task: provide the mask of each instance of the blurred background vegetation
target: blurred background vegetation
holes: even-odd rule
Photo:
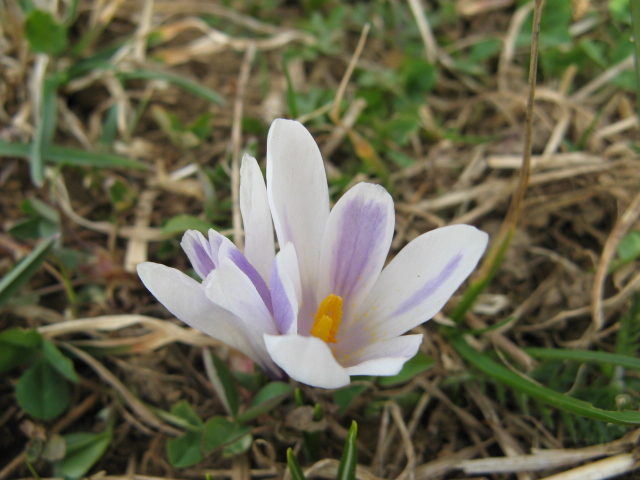
[[[164,0],[3,0],[0,4],[0,351],[0,479],[51,475],[72,479],[84,476],[188,478],[278,478],[307,468],[307,476],[375,478],[461,478],[490,474],[497,478],[534,479],[581,466],[596,479],[618,474],[632,479],[638,451],[640,343],[640,168],[632,0],[547,0],[542,8],[529,189],[518,183],[525,146],[529,64],[534,3],[515,0],[404,1]],[[353,184],[364,180],[383,184],[395,196],[397,221],[392,254],[424,231],[454,223],[471,223],[491,234],[497,254],[435,320],[417,328],[426,336],[421,351],[396,378],[356,378],[351,386],[332,392],[264,379],[241,355],[175,321],[143,287],[135,273],[135,264],[149,259],[190,271],[178,244],[185,229],[215,229],[233,237],[233,194],[238,159],[245,150],[263,162],[268,126],[275,117],[299,118],[311,130],[324,155],[333,202]],[[511,197],[527,193],[514,215],[504,224]]]

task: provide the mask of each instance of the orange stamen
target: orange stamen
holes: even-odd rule
[[[322,301],[316,313],[314,322],[310,332],[314,336],[328,343],[337,343],[336,336],[341,322],[343,299],[339,296],[334,294],[330,294]]]

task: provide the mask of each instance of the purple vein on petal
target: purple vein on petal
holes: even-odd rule
[[[395,310],[391,315],[400,315],[419,306],[424,300],[432,295],[445,282],[453,275],[463,257],[463,254],[458,254],[449,261],[438,275],[430,279],[419,289],[414,293]]]
[[[270,313],[273,315],[273,310],[270,291],[266,283],[255,268],[237,248],[233,248],[229,250],[229,257],[234,264],[248,277],[255,287]]]
[[[340,231],[340,238],[336,245],[337,251],[334,257],[333,272],[333,282],[335,293],[345,298],[349,298],[354,288],[367,272],[372,255],[379,246],[379,242],[383,239],[388,219],[386,214],[387,208],[382,204],[372,201],[366,203],[361,197],[355,197],[345,206],[341,221]]]
[[[271,286],[271,291],[273,307],[273,313],[278,329],[281,334],[286,334],[295,320],[295,313],[286,292],[280,273],[281,273],[276,262],[274,262],[270,278]]]
[[[200,232],[190,230],[185,233],[182,240],[181,245],[188,257],[196,273],[203,279],[205,279],[211,271],[216,267],[212,257],[211,246],[209,242],[204,237]]]

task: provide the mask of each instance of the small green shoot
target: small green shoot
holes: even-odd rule
[[[0,282],[0,306],[6,304],[12,297],[35,273],[43,263],[58,237],[58,235],[54,235],[43,241],[26,257],[21,260]]]

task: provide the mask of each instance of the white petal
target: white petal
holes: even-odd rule
[[[329,199],[326,176],[322,159],[319,149],[311,135],[303,125],[295,121],[276,119],[269,130],[267,148],[267,191],[277,237],[280,245],[294,244],[300,268],[303,294],[303,317],[311,318],[317,306],[315,296],[322,239],[329,212]]]
[[[430,319],[442,308],[453,293],[475,268],[486,247],[488,240],[487,234],[469,225],[455,225],[437,229],[422,235],[411,242],[401,251],[383,271],[360,308],[356,322],[344,333],[352,344],[352,348],[356,350],[356,344],[363,345],[381,340],[393,338]]]
[[[349,360],[355,365],[345,368],[349,375],[365,375],[386,376],[395,375],[400,372],[405,362],[412,358],[418,351],[422,342],[423,334],[407,335],[375,343],[362,349]]]
[[[289,243],[277,254],[273,267],[271,275],[271,294],[274,316],[278,329],[281,334],[296,334],[299,308],[299,301],[301,293],[300,279],[297,260],[293,244]]]
[[[149,262],[138,264],[137,271],[142,281],[152,294],[174,315],[188,325],[239,350],[261,364],[265,354],[259,355],[252,346],[240,321],[236,316],[214,304],[207,298],[201,284],[179,271],[162,265]]]
[[[291,377],[295,380],[308,385],[324,388],[338,388],[348,384],[350,380],[346,371],[335,359],[328,345],[321,340],[313,336],[305,337],[297,335],[283,335],[277,336],[265,335],[264,339],[267,349],[273,361]]]
[[[392,240],[395,223],[393,200],[387,191],[382,186],[365,183],[360,183],[348,191],[336,204],[330,214],[325,230],[320,265],[320,273],[318,293],[318,301],[322,301],[327,295],[332,293],[340,296],[344,299],[342,324],[344,329],[358,307],[377,279],[384,265]]]
[[[240,318],[245,323],[245,328],[250,329],[260,334],[265,333],[276,334],[277,330],[267,307],[251,280],[231,259],[225,258],[217,268],[211,272],[203,283],[204,291],[210,301]]]
[[[241,178],[240,187],[240,205],[245,233],[244,255],[268,284],[271,270],[275,255],[274,235],[266,188],[262,173],[255,158],[244,154],[240,171]]]

